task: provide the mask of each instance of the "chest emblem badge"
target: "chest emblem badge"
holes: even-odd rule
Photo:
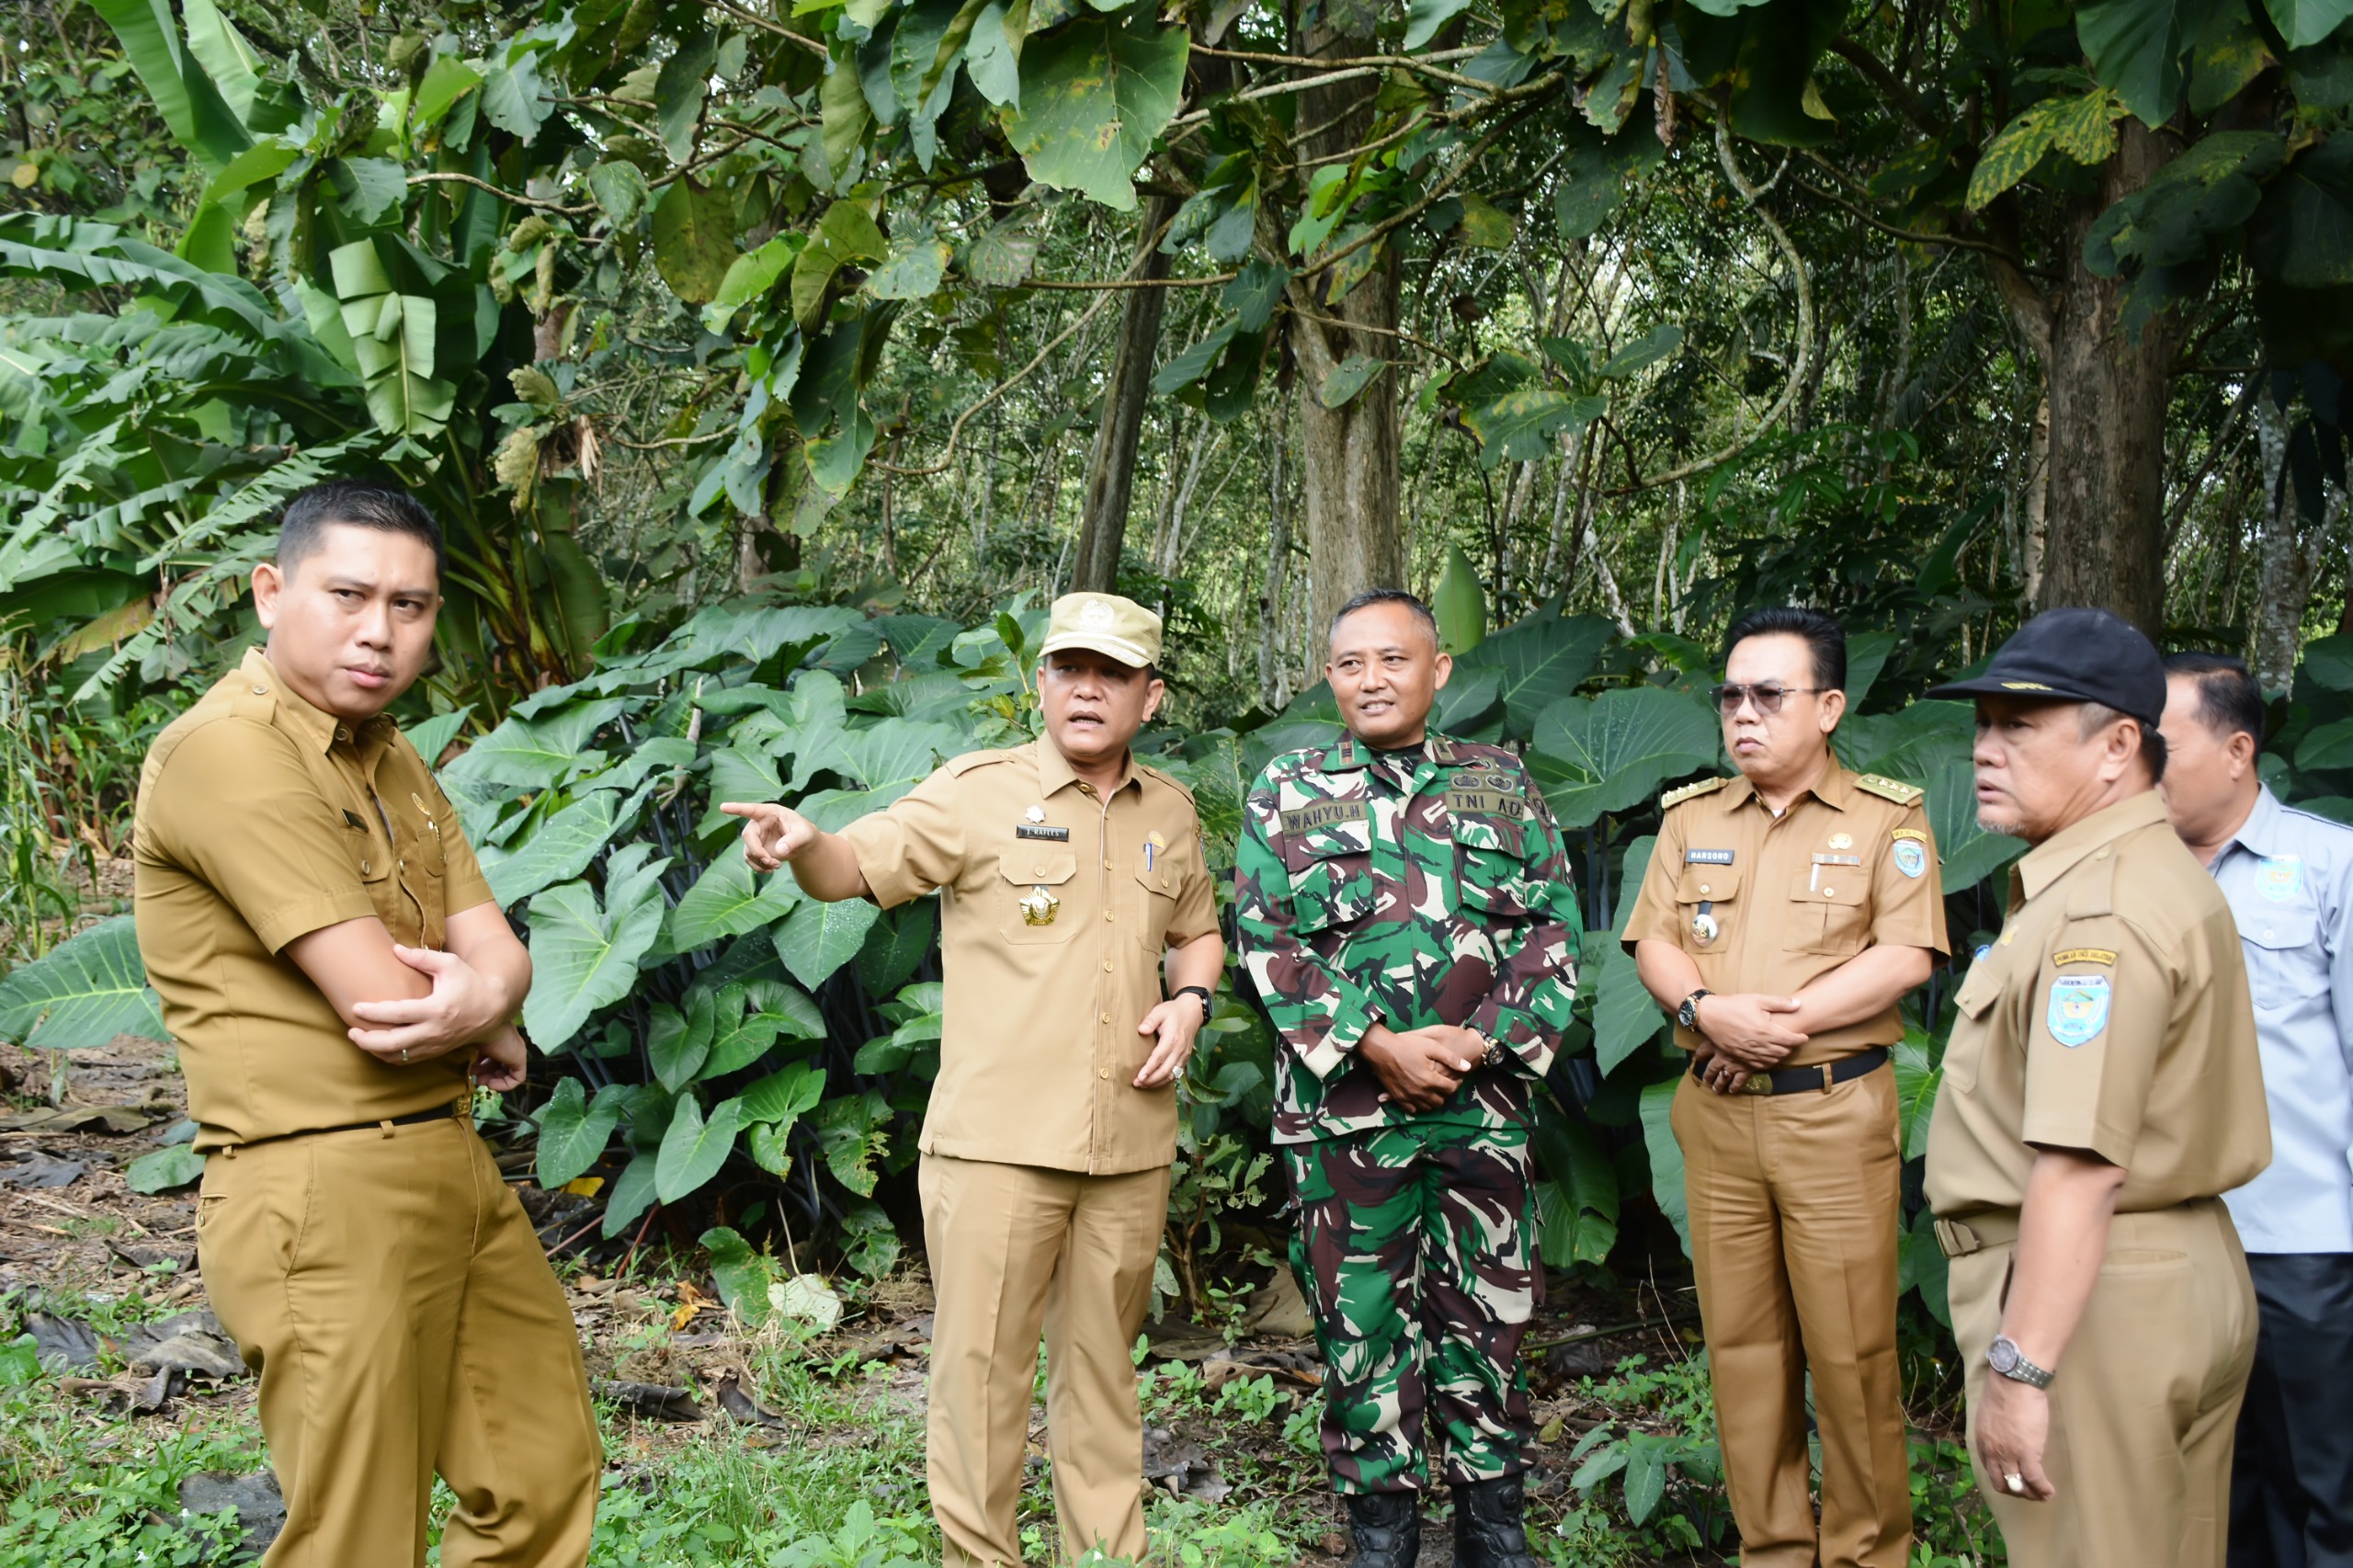
[[[1844,831],[1831,834],[1827,841],[1827,848],[1834,852],[1850,849],[1853,844],[1852,836]]]
[[[2258,863],[2254,875],[2256,890],[2269,901],[2283,903],[2295,899],[2302,892],[2302,869],[2299,856],[2264,858]]]
[[[1916,879],[1923,875],[1927,868],[1927,856],[1924,845],[1919,840],[1907,838],[1895,841],[1891,848],[1892,858],[1898,870],[1908,878]]]
[[[1043,806],[1032,804],[1024,811],[1024,819],[1032,824],[1043,823],[1046,814]]]
[[[2063,1046],[2073,1050],[2090,1041],[2105,1028],[2109,1014],[2111,995],[2110,983],[2107,976],[2062,975],[2053,982],[2045,1022],[2052,1037]]]
[[[1034,927],[1049,926],[1055,922],[1061,901],[1045,885],[1035,885],[1031,892],[1017,903],[1025,925]]]
[[[1720,934],[1720,925],[1711,913],[1711,902],[1702,902],[1691,923],[1691,930],[1698,941],[1703,946],[1713,942]]]

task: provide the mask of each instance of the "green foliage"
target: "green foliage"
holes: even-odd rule
[[[119,1034],[132,1033],[157,1040],[167,1038],[156,999],[146,983],[131,915],[120,915],[103,922],[62,943],[43,958],[11,970],[0,981],[0,1036],[29,1049],[74,1050],[106,1046]]]

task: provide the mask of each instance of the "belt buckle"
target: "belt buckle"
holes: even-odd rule
[[[1751,1074],[1743,1084],[1739,1093],[1750,1096],[1769,1096],[1775,1091],[1771,1074],[1768,1071]]]
[[[1984,1242],[1972,1228],[1961,1221],[1938,1219],[1933,1222],[1933,1230],[1941,1251],[1948,1260],[1969,1256],[1984,1249]]]

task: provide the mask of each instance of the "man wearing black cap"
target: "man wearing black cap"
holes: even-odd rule
[[[2219,1197],[2267,1165],[2271,1149],[2248,983],[2228,903],[2172,830],[2160,796],[2165,677],[2155,650],[2139,632],[2105,612],[2064,608],[2036,618],[1998,652],[1984,675],[1927,694],[1976,699],[1975,778],[1979,824],[2034,846],[2013,869],[2006,928],[1962,983],[1930,1131],[1927,1177],[1966,1374],[1971,1451],[2016,1568],[2222,1568],[2233,1435],[2255,1347],[2256,1305],[2236,1232]]]

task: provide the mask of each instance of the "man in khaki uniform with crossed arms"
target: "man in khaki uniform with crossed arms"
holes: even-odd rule
[[[1674,790],[1626,936],[1647,989],[1677,1017],[1677,1040],[1694,1058],[1672,1106],[1673,1130],[1685,1156],[1690,1237],[1730,1497],[1748,1568],[1905,1568],[1911,1528],[1908,1458],[1894,1327],[1902,1153],[1889,1047],[1904,1037],[1897,1001],[1927,978],[1946,940],[1937,859],[1918,788],[1841,767],[1828,744],[1844,710],[1845,637],[1834,621],[1813,610],[1772,608],[1745,616],[1728,632],[1727,681],[1717,692],[1726,746],[1741,774]],[[1811,1499],[1805,1381],[1810,1370],[1823,1454],[1820,1523]]]
[[[1975,776],[1980,824],[2035,846],[2014,868],[2003,935],[1966,975],[1930,1127],[1927,1191],[1950,1265],[1949,1298],[1966,1373],[1972,1456],[2017,1568],[2222,1568],[2235,1423],[2255,1352],[2257,1319],[2251,1278],[2222,1194],[2268,1165],[2269,1124],[2244,957],[2226,898],[2171,828],[2163,801],[2165,671],[2143,634],[2102,611],[2062,608],[2036,618],[2002,647],[1981,677],[1932,689],[1927,696],[1976,698]]]
[[[940,892],[946,1002],[940,1070],[925,1119],[919,1181],[936,1302],[928,1424],[928,1485],[949,1565],[1022,1563],[1017,1513],[1041,1324],[1047,1344],[1049,1439],[1063,1551],[1073,1560],[1097,1546],[1131,1562],[1144,1555],[1141,1425],[1131,1348],[1146,1308],[1165,1215],[1176,1128],[1174,1085],[1207,1017],[1224,957],[1193,802],[1180,784],[1131,758],[1128,745],[1160,701],[1161,618],[1122,597],[1080,593],[1054,602],[1039,676],[1046,734],[1028,746],[958,756],[892,806],[829,835],[782,806],[738,804],[747,859],[765,871],[790,861],[799,885],[818,899],[869,897],[887,907]]]

